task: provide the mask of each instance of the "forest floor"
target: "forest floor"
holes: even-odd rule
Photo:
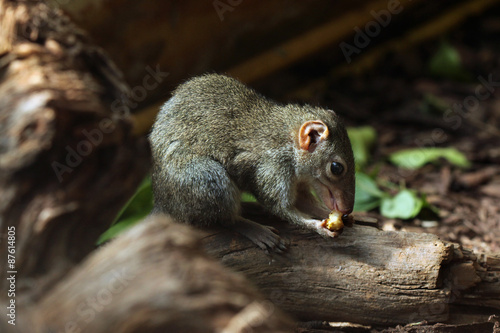
[[[300,95],[303,102],[331,107],[342,116],[348,126],[371,126],[377,131],[377,142],[374,146],[368,172],[375,173],[378,183],[390,182],[400,184],[426,195],[427,201],[438,209],[438,214],[424,213],[407,220],[385,218],[376,209],[365,214],[377,219],[379,227],[388,230],[400,230],[435,233],[443,239],[455,242],[479,252],[496,253],[500,252],[500,63],[498,37],[500,33],[500,7],[480,16],[470,19],[461,26],[450,32],[442,39],[430,41],[399,53],[386,55],[382,61],[360,75],[339,78],[329,74],[327,78],[321,77],[321,73],[330,73],[328,60],[299,65],[284,72],[262,85],[267,95],[280,99],[290,97],[279,83],[292,79],[296,85],[306,86],[319,78],[327,83],[318,88],[309,89],[305,99]],[[387,161],[387,156],[392,152],[407,148],[425,148],[430,147],[454,147],[466,155],[472,166],[466,169],[457,167],[444,160],[437,164],[428,164],[419,169],[412,171],[401,169]],[[446,48],[445,52],[458,53],[460,67],[446,68],[447,64],[438,64],[438,68],[430,69],[432,59],[440,48]],[[288,83],[287,90],[293,84]]]

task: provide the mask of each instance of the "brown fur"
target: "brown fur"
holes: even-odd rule
[[[306,226],[326,236],[337,236],[323,231],[316,224],[317,218],[326,218],[329,210],[310,194],[310,187],[317,188],[320,180],[332,190],[338,205],[345,211],[351,210],[354,202],[354,161],[351,147],[346,131],[339,118],[333,111],[311,106],[293,104],[281,105],[262,96],[233,78],[216,74],[210,74],[194,78],[178,87],[171,98],[161,109],[150,136],[153,155],[152,181],[155,200],[155,212],[167,213],[182,222],[197,225],[207,225],[218,223],[231,227],[244,234],[262,248],[285,248],[280,238],[269,229],[240,217],[240,191],[249,191],[271,212],[290,222]],[[301,128],[305,123],[316,120],[327,127],[327,135],[315,137],[316,126],[310,135],[314,149],[305,150],[299,141]],[[333,160],[341,161],[346,169],[342,177],[332,178],[327,170]]]

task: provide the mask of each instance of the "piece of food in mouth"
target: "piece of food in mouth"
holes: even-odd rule
[[[342,220],[342,215],[340,212],[336,211],[332,211],[326,221],[325,227],[329,230],[332,231],[339,231],[343,229],[344,225],[344,224]]]

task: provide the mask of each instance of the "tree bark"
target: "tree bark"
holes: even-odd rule
[[[292,332],[292,321],[273,304],[260,295],[242,275],[230,271],[203,252],[200,242],[200,234],[187,226],[174,223],[168,219],[158,216],[146,220],[94,253],[51,292],[37,307],[35,326],[42,332],[61,332],[65,330],[72,332],[189,332],[193,333],[204,332]]]
[[[0,199],[0,230],[2,234],[0,250],[0,268],[0,281],[1,298],[5,299],[10,284],[5,277],[16,274],[16,304],[19,306],[37,301],[74,266],[95,248],[95,240],[108,226],[149,169],[149,153],[146,139],[132,138],[130,118],[124,108],[129,90],[120,73],[101,50],[88,42],[86,35],[75,27],[65,16],[40,1],[18,1],[0,0]],[[8,231],[16,233],[15,242],[6,243]],[[8,245],[16,252],[9,252]]]
[[[84,332],[130,332],[181,331],[200,332],[254,330],[260,332],[291,331],[290,321],[277,309],[282,309],[302,321],[350,322],[374,326],[412,323],[421,321],[450,323],[450,318],[467,314],[471,322],[483,322],[479,326],[492,327],[494,323],[487,323],[488,316],[500,308],[499,281],[493,276],[500,269],[498,257],[479,257],[457,245],[443,242],[431,234],[381,231],[372,227],[358,226],[348,229],[337,239],[324,239],[314,233],[296,228],[267,215],[258,206],[250,205],[246,216],[276,227],[290,242],[288,251],[283,254],[267,254],[242,236],[223,229],[214,229],[196,234],[191,228],[157,217],[146,220],[92,255],[44,298],[35,311],[36,327],[58,331],[66,327]],[[204,254],[203,247],[210,254],[219,258],[224,265],[243,274],[232,273]],[[255,285],[265,298],[251,286]],[[448,329],[462,326],[447,325]],[[427,331],[439,330],[429,326]],[[479,310],[483,314],[474,316]]]
[[[477,255],[454,244],[441,241],[436,235],[404,232],[381,231],[376,228],[356,225],[352,228],[347,228],[338,239],[324,239],[308,231],[285,224],[267,215],[253,204],[246,208],[248,217],[278,229],[281,235],[290,241],[289,250],[283,255],[267,255],[244,238],[230,233],[211,231],[204,241],[206,250],[232,269],[241,272],[278,306],[301,320],[345,321],[373,325],[389,325],[422,321],[437,322],[448,321],[450,312],[459,312],[460,308],[450,309],[450,305],[467,305],[467,312],[480,309],[492,315],[500,309],[500,283],[498,279],[500,260],[499,256]]]

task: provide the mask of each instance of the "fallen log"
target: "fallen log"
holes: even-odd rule
[[[444,322],[464,309],[456,308],[449,305],[467,305],[467,313],[480,309],[490,316],[500,309],[500,283],[498,279],[500,260],[498,256],[477,255],[455,244],[444,242],[435,235],[405,232],[381,231],[376,228],[356,225],[352,228],[347,228],[338,239],[324,239],[312,233],[269,217],[257,207],[253,205],[247,208],[248,217],[277,228],[282,236],[290,240],[289,250],[283,255],[274,254],[268,255],[239,235],[220,231],[209,231],[209,235],[203,239],[207,252],[220,259],[224,265],[242,273],[278,306],[301,320],[345,321],[371,325],[390,325],[422,321],[435,322]]]
[[[358,226],[348,229],[337,239],[324,239],[317,235],[284,223],[264,213],[258,206],[249,205],[246,216],[274,226],[290,241],[289,250],[283,254],[268,254],[237,234],[224,229],[213,229],[203,236],[189,227],[158,217],[146,220],[94,253],[41,301],[34,314],[36,327],[56,331],[67,327],[84,332],[148,332],[160,329],[168,331],[239,331],[227,328],[239,324],[240,330],[251,329],[261,332],[291,331],[290,321],[277,309],[282,309],[302,321],[352,322],[371,326],[405,324],[422,321],[450,323],[450,318],[460,316],[465,309],[469,320],[487,322],[489,316],[500,308],[499,281],[494,277],[499,268],[497,257],[478,257],[457,245],[444,242],[434,235],[402,232],[382,231],[372,227]],[[231,273],[204,253],[203,246],[209,254],[219,258],[224,265],[243,274]],[[256,285],[265,298],[251,286]],[[471,315],[480,310],[482,315]],[[481,324],[490,327],[494,324]]]
[[[275,333],[292,331],[292,321],[275,306],[258,293],[256,289],[241,275],[230,271],[203,252],[200,243],[200,235],[188,226],[177,224],[164,217],[154,217],[143,222],[94,253],[53,290],[36,308],[34,325],[41,332],[149,332],[227,332],[264,332]]]

